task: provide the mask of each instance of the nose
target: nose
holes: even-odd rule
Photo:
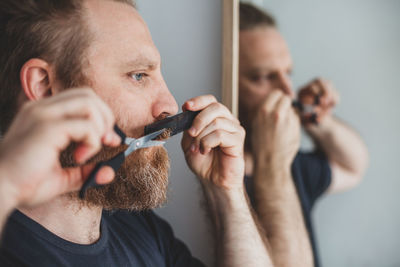
[[[286,94],[292,97],[294,97],[294,94],[292,90],[292,84],[290,78],[287,74],[283,72],[279,72],[277,76],[276,87],[274,88],[278,88],[281,90]]]
[[[153,117],[156,118],[162,118],[168,116],[175,115],[178,111],[178,106],[174,98],[168,88],[163,78],[161,78],[160,83],[159,90],[157,90],[157,94],[155,102],[153,106],[152,113]]]

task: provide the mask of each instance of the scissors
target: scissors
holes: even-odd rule
[[[115,172],[120,168],[126,157],[136,150],[156,146],[160,146],[166,143],[163,141],[156,141],[152,139],[154,139],[162,134],[166,131],[166,128],[153,132],[142,137],[137,139],[133,138],[126,137],[124,133],[118,126],[114,126],[114,131],[121,137],[122,143],[128,145],[128,147],[125,151],[118,154],[109,160],[97,163],[95,167],[90,174],[88,179],[86,180],[81,189],[79,195],[81,199],[85,197],[86,190],[92,187],[96,188],[102,186],[97,183],[95,177],[101,168],[107,166],[111,167]]]
[[[302,101],[296,100],[292,102],[292,106],[299,110],[299,111],[303,116],[311,114],[307,121],[316,125],[318,124],[318,116],[316,112],[315,111],[315,107],[320,105],[320,101],[321,95],[318,94],[314,96],[314,103],[312,104],[304,104],[301,102]]]
[[[168,117],[162,120],[146,126],[144,130],[145,136],[138,139],[132,138],[128,138],[118,126],[114,126],[114,131],[121,137],[122,143],[129,146],[125,151],[118,154],[113,158],[107,161],[98,163],[85,182],[81,189],[79,194],[80,198],[83,198],[87,189],[93,187],[99,187],[103,186],[96,183],[95,178],[100,169],[105,166],[111,167],[115,172],[120,168],[126,157],[134,151],[143,148],[163,145],[165,141],[157,141],[153,140],[168,130],[169,138],[190,128],[195,118],[201,111],[185,111],[174,116]]]

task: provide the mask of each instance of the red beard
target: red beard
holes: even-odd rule
[[[134,152],[126,158],[124,163],[117,172],[113,182],[100,188],[89,188],[82,203],[89,206],[100,206],[107,210],[123,209],[130,210],[137,210],[137,211],[156,208],[165,203],[167,195],[169,165],[169,159],[166,150],[162,147],[153,147],[151,148],[141,149]],[[104,148],[89,162],[94,163],[108,159],[125,150],[128,146],[121,146],[116,148]],[[61,156],[60,160],[63,167],[69,167],[75,165],[72,155],[73,148],[69,147]],[[75,193],[71,196],[77,199],[77,194]]]

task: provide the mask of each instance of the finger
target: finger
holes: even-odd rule
[[[272,91],[265,101],[263,105],[263,109],[267,112],[271,112],[271,111],[275,110],[277,104],[282,97],[284,97],[284,93],[279,90],[276,90]]]
[[[307,95],[311,94],[313,95],[317,95],[321,92],[320,91],[319,78],[315,79],[300,89],[299,94],[299,96]]]
[[[74,117],[92,117],[92,119],[96,121],[100,131],[104,132],[104,127],[108,130],[112,129],[115,121],[111,109],[90,89],[71,89],[49,99],[47,103],[38,107],[43,109],[43,113],[53,118]]]
[[[185,110],[187,110],[196,111],[201,110],[214,103],[218,102],[214,95],[205,95],[203,96],[201,96],[195,97],[185,102],[183,106],[181,107]]]
[[[61,151],[67,147],[71,142],[75,142],[82,143],[86,148],[79,152],[85,155],[81,155],[80,160],[85,160],[96,154],[100,150],[101,146],[101,141],[103,133],[98,132],[96,127],[93,122],[89,120],[79,119],[73,120],[65,120],[54,123],[46,127],[50,127],[49,134],[50,132],[50,137],[53,141],[55,146]]]
[[[194,152],[198,151],[198,147],[196,146],[195,139],[192,137],[186,132],[184,132],[183,135],[181,142],[181,146],[183,150],[185,155],[186,155],[191,152],[193,153]]]
[[[325,96],[325,97],[322,102],[323,105],[327,107],[331,107],[337,105],[339,101],[339,95],[333,84],[330,81],[326,80],[322,80],[321,79],[320,84],[322,84],[324,88],[323,96]]]
[[[292,105],[292,101],[290,97],[284,96],[278,101],[276,108],[276,116],[278,117],[277,120],[279,117],[283,117],[283,118],[287,117],[290,111],[293,110]]]
[[[72,100],[72,103],[77,100],[80,99],[80,100],[93,98],[97,97],[97,96],[92,89],[86,88],[84,89],[69,89],[62,92],[49,98],[47,98],[40,100],[41,104],[41,106],[47,109],[47,108],[56,107],[61,107],[70,104]],[[53,111],[51,115],[60,116],[59,112],[53,108],[51,111]]]
[[[101,185],[103,184],[107,184],[113,181],[115,174],[114,170],[110,167],[108,166],[104,166],[106,167],[101,168],[96,175],[96,180],[97,184]]]
[[[238,124],[239,124],[239,122],[231,113],[225,106],[220,103],[216,102],[214,102],[197,115],[193,122],[191,127],[188,131],[191,136],[195,137],[201,132],[202,132],[205,127],[218,117],[227,118],[233,121]]]
[[[62,170],[62,172],[59,183],[59,188],[57,189],[61,194],[75,191],[79,190],[82,186],[85,180],[88,178],[95,166],[95,164],[89,164],[81,167],[67,168]],[[99,170],[96,176],[96,182],[99,184],[106,184],[112,182],[115,176],[114,171],[109,167],[104,167]]]
[[[230,133],[238,132],[239,131],[241,126],[239,124],[232,122],[232,120],[225,118],[223,118],[219,117],[214,120],[208,125],[203,129],[195,139],[195,144],[198,145],[200,144],[200,140],[204,137],[208,135],[212,132],[219,130],[223,130]]]
[[[68,168],[62,169],[62,171],[59,182],[59,188],[54,190],[60,191],[57,195],[61,194],[75,191],[79,190],[82,186],[85,179],[82,179],[87,177],[94,168],[94,164],[86,165],[87,166]]]
[[[232,133],[222,130],[216,130],[205,136],[200,140],[200,150],[202,154],[207,154],[213,149],[219,147],[226,155],[231,156],[237,156],[241,155],[243,148],[244,135],[244,131]]]

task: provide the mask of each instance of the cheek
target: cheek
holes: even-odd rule
[[[107,87],[109,88],[103,87],[95,87],[95,91],[110,108],[115,116],[116,122],[119,126],[128,136],[137,137],[141,136],[143,134],[144,126],[151,121],[150,103],[148,103],[148,98],[140,94],[136,94],[123,86],[117,87]]]
[[[248,82],[249,83],[241,83],[241,85],[239,93],[239,101],[241,106],[249,110],[254,109],[261,105],[265,100],[268,94],[269,94],[271,90],[268,86],[260,84],[260,85]]]
[[[126,96],[121,96],[123,97],[115,98],[114,102],[111,107],[113,111],[117,121],[118,125],[120,125],[121,129],[125,131],[126,134],[134,137],[138,137],[142,135],[144,130],[144,126],[150,123],[151,112],[149,108],[149,104],[144,99],[140,99],[140,101],[138,97]]]

